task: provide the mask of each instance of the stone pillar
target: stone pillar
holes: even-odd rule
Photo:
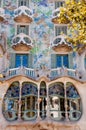
[[[20,82],[20,86],[19,99],[19,107],[18,116],[18,120],[21,121],[21,104],[22,106],[21,102],[22,104],[21,99],[22,90],[21,92],[22,88],[22,82]]]
[[[47,116],[46,114],[47,118],[48,120],[50,116],[50,112],[49,101],[49,88],[48,83],[46,87],[47,89]]]
[[[37,101],[38,105],[38,113],[37,118],[39,121],[40,117],[40,105],[39,107],[40,103],[40,84],[38,84],[38,103]]]
[[[68,107],[67,104],[67,100],[66,87],[66,82],[64,82],[64,88],[65,100],[64,104],[65,106],[65,120],[68,121],[69,121],[68,114],[68,109],[67,111]]]

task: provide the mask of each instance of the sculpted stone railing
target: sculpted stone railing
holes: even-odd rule
[[[32,17],[32,10],[29,8],[25,6],[21,6],[14,11],[15,17],[19,16],[17,15],[22,15],[23,14],[24,15],[28,15],[26,16]]]
[[[21,33],[17,35],[12,39],[12,48],[14,48],[16,50],[29,50],[33,47],[32,43],[32,39],[27,35],[23,33]]]
[[[34,69],[28,68],[21,66],[21,67],[10,69],[7,71],[6,76],[7,77],[13,77],[19,75],[23,75],[33,78],[35,77],[35,74]]]
[[[62,67],[64,68],[58,68],[52,69],[50,73],[51,79],[52,79],[63,76],[67,76],[77,78],[79,78],[79,72],[77,70],[73,69],[66,68]]]
[[[25,6],[22,6],[18,7],[18,8],[14,10],[14,19],[16,22],[20,22],[31,23],[33,20],[33,16],[32,11],[29,7]]]
[[[20,67],[9,69],[4,73],[1,73],[6,77],[4,78],[9,78],[20,75],[23,75],[36,80],[42,77],[46,77],[50,80],[53,80],[57,78],[65,76],[77,79],[77,80],[81,80],[82,81],[86,80],[83,76],[82,74],[81,76],[81,74],[78,70],[66,68],[64,67],[60,68],[48,69],[47,68],[37,69],[28,68],[23,66],[20,66]]]

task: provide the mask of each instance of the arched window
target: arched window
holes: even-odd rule
[[[11,121],[17,120],[18,118],[18,108],[19,94],[19,82],[15,81],[17,82],[13,82],[8,89],[5,95],[3,100],[3,104],[2,108],[3,114],[6,119],[6,120]]]
[[[3,114],[6,119],[6,120],[10,121],[14,121],[21,118],[23,120],[31,120],[36,118],[37,116],[37,102],[38,94],[38,90],[36,85],[30,82],[25,82],[21,85],[23,86],[20,86],[19,82],[13,82],[8,89],[4,97],[3,102],[2,108]]]
[[[76,89],[72,83],[68,82],[66,86],[67,102],[67,106],[68,110],[69,120],[73,121],[76,120],[80,119],[82,110],[81,105],[81,99],[79,95],[79,94]]]
[[[63,83],[55,83],[51,85],[50,85],[49,89],[49,93],[50,107],[50,117],[55,120],[61,120],[64,116],[65,118],[65,114],[64,101],[64,87]]]
[[[24,82],[22,85],[22,95],[21,93],[22,97],[21,98],[22,102],[21,111],[22,115],[21,116],[23,120],[28,120],[35,119],[37,116],[37,105],[38,91],[37,86],[35,84],[27,82]]]
[[[55,83],[49,86],[49,97],[50,107],[49,105],[50,109],[50,117],[55,120],[65,120],[76,121],[80,119],[82,111],[81,104],[81,99],[78,92],[77,91],[75,87],[72,83],[68,82],[65,86],[63,83]]]
[[[47,104],[46,98],[47,98],[46,84],[43,80],[40,85],[40,105],[39,103],[40,109],[40,116],[43,120],[44,119],[46,118]]]

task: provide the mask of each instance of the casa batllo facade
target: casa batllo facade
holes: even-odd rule
[[[86,130],[86,103],[85,105],[86,99],[86,51],[84,47],[81,51],[74,52],[72,43],[68,43],[66,39],[66,35],[71,35],[71,31],[66,24],[59,24],[56,22],[59,12],[59,8],[64,5],[65,0],[4,0],[0,0],[0,130]]]

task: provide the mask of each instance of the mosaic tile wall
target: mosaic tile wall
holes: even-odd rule
[[[30,25],[30,37],[31,37],[33,41],[34,47],[31,51],[30,54],[31,52],[34,56],[34,66],[38,67],[38,69],[40,65],[44,65],[49,68],[50,66],[50,54],[51,54],[53,50],[51,48],[51,44],[54,37],[54,25],[51,21],[52,15],[52,13],[54,9],[54,2],[51,0],[31,0],[30,7],[33,11],[33,21]],[[14,15],[14,9],[16,9],[17,8],[15,2],[16,4],[17,0],[3,0],[3,7],[5,10],[5,15],[6,19],[4,23],[3,25],[2,23],[2,30],[7,32],[8,39],[7,43],[8,42],[9,47],[10,47],[13,36],[14,38],[15,31],[15,27],[14,29],[15,23],[13,19]]]

